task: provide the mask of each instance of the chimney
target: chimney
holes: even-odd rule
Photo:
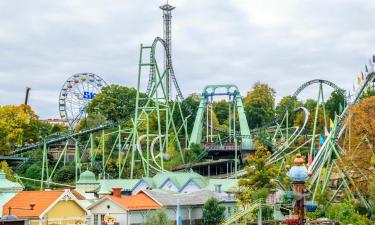
[[[121,192],[122,188],[112,188],[114,198],[115,197],[121,198]]]
[[[219,184],[215,184],[214,187],[215,185],[215,192],[220,193],[221,193],[221,186],[223,185]]]

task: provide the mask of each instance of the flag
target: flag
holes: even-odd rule
[[[176,220],[176,225],[183,225],[182,220],[181,211],[180,207],[179,200],[177,200],[177,205]]]
[[[313,160],[312,159],[312,155],[310,154],[308,154],[308,165],[310,166],[311,165]]]
[[[365,67],[365,72],[368,73],[368,68],[366,64]]]
[[[365,80],[365,78],[363,72],[361,70],[361,79],[364,80]]]
[[[324,142],[324,137],[321,135],[320,134],[319,141],[319,142],[321,146]]]
[[[329,136],[329,133],[327,127],[325,125],[324,130],[324,134],[325,136]]]
[[[361,78],[359,77],[357,77],[357,84],[360,85],[361,83]]]
[[[334,125],[333,121],[332,120],[331,118],[330,121],[330,129],[332,129]]]

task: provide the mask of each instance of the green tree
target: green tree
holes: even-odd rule
[[[79,123],[75,129],[78,131],[87,129],[94,128],[106,123],[107,121],[105,117],[101,114],[94,113],[90,113],[86,118],[81,119]]]
[[[206,202],[203,207],[203,225],[214,225],[219,224],[224,220],[225,216],[224,211],[225,213],[225,207],[220,205],[217,199],[215,198],[209,198]]]
[[[60,167],[58,170],[57,169],[54,175],[54,181],[60,182],[63,183],[69,183],[73,181],[74,181],[75,177],[75,166],[74,164],[70,164],[68,165]]]
[[[168,217],[167,213],[162,209],[158,210],[156,210],[148,213],[146,217],[146,222],[143,224],[146,225],[173,225],[173,223]]]
[[[330,97],[325,104],[326,111],[329,118],[334,118],[335,116],[335,114],[340,114],[343,109],[345,106],[345,93],[339,90],[336,90],[332,92]]]
[[[187,120],[187,128],[189,135],[192,131],[196,115],[197,110],[198,110],[200,98],[200,95],[196,93],[194,93],[185,98],[181,105],[183,116],[187,117],[188,115],[189,117]],[[177,120],[178,127],[179,126],[181,126],[182,122],[182,121],[176,119],[180,117],[178,110],[175,110],[174,117],[175,120]]]
[[[260,127],[267,124],[267,123],[271,122],[274,117],[275,109],[274,110],[275,100],[275,91],[267,84],[258,82],[254,84],[252,91],[248,92],[244,99],[244,107],[248,122],[250,128],[255,128]]]
[[[34,163],[36,164],[32,164],[31,166],[26,169],[25,176],[29,178],[36,179],[38,180],[41,179],[42,170],[41,166],[42,167],[40,163]]]
[[[92,101],[89,104],[86,111],[90,114],[94,113],[95,114],[100,114],[104,116],[108,121],[117,121],[125,119],[127,116],[132,115],[135,109],[136,97],[137,90],[134,88],[130,88],[123,86],[115,85],[111,85],[102,88],[102,92],[96,95]],[[145,95],[141,93],[141,97],[145,97]]]
[[[9,166],[7,162],[5,161],[1,161],[0,166],[0,171],[2,171],[6,174],[6,178],[9,180],[13,181],[17,180],[15,178],[15,176],[12,170]]]
[[[227,101],[223,99],[222,100],[213,102],[213,110],[215,111],[218,121],[220,125],[227,124],[228,122],[229,105]]]
[[[270,180],[276,177],[276,168],[274,164],[267,164],[270,153],[267,150],[266,146],[258,142],[256,144],[257,147],[255,155],[253,155],[246,159],[246,165],[245,169],[247,173],[239,181],[239,186],[241,191],[238,196],[239,204],[245,206],[250,204],[254,201],[260,198],[265,198],[268,194],[270,189],[275,187],[275,184]]]
[[[349,202],[343,202],[345,203],[341,203],[331,204],[326,211],[325,216],[331,219],[335,219],[339,221],[339,222],[343,224],[364,225],[371,224],[371,223],[367,217],[359,214],[355,209],[355,205],[353,203]]]
[[[294,122],[295,119],[297,114],[293,111],[296,109],[303,104],[295,98],[294,98],[291,96],[284,96],[277,105],[275,110],[276,112],[277,118],[281,119],[279,120],[281,121],[285,115],[287,109],[288,111],[288,125],[289,127],[293,126]]]

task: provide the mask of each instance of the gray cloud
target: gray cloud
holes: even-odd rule
[[[370,0],[351,1],[347,0],[283,1],[274,0],[252,1],[239,0],[235,1],[217,0],[178,0],[170,2],[177,7],[173,13],[173,59],[176,76],[185,95],[194,92],[199,92],[206,84],[223,83],[233,83],[238,85],[244,95],[256,81],[267,82],[276,90],[278,99],[293,92],[303,82],[316,78],[324,78],[332,81],[344,88],[351,89],[353,83],[370,56],[375,52],[375,48],[372,43],[375,38],[373,27],[375,3]],[[24,1],[0,1],[0,104],[18,104],[23,102],[25,86],[32,86],[30,104],[42,118],[58,118],[57,102],[60,89],[65,80],[74,73],[83,72],[92,72],[100,75],[109,83],[115,83],[135,87],[140,43],[150,44],[155,36],[162,36],[161,10],[157,8],[164,1],[136,0],[138,1],[103,0],[83,1],[45,1],[40,0]],[[316,97],[316,90],[310,89],[303,95],[307,97]]]

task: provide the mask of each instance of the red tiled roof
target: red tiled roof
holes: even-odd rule
[[[122,206],[122,207],[127,209],[130,210],[135,210],[154,209],[161,208],[161,206],[155,201],[149,197],[149,196],[142,192],[138,193],[138,194],[130,196],[122,196],[121,198],[113,196],[113,195],[108,197]]]
[[[38,217],[54,202],[64,193],[64,190],[51,190],[47,191],[23,191],[18,193],[10,200],[3,206],[3,210],[2,215],[8,215],[8,207],[15,208],[19,208],[30,209],[30,203],[34,203],[35,205],[33,210],[27,210],[11,209],[11,214],[20,217]]]

